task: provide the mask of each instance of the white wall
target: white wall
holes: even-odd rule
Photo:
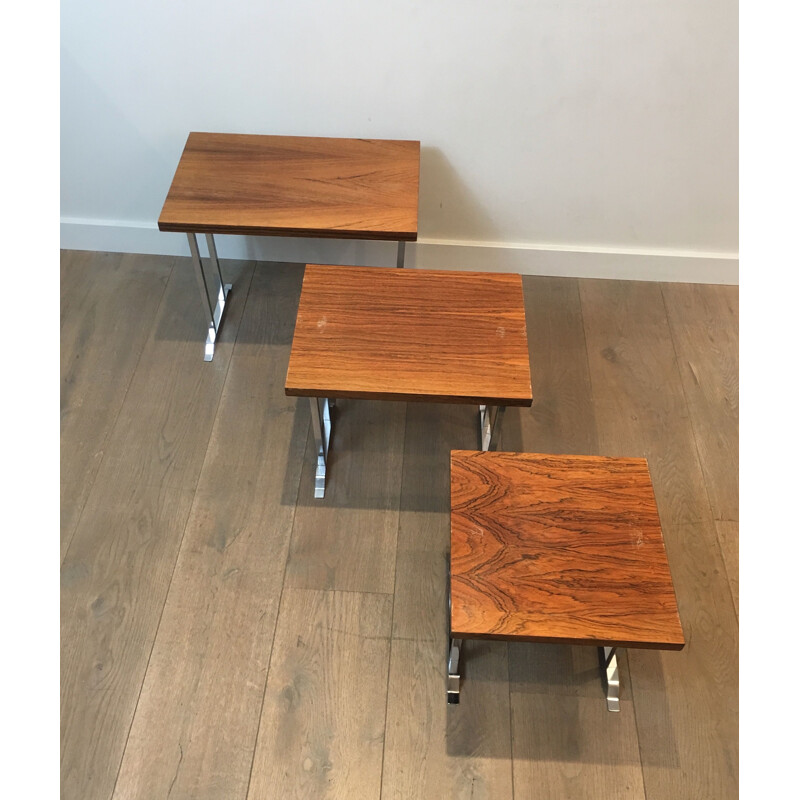
[[[422,146],[419,243],[408,251],[416,266],[515,269],[523,272],[736,282],[738,271],[738,127],[737,4],[734,0],[416,0],[374,2],[303,0],[114,0],[63,0],[61,86],[62,246],[188,254],[184,236],[158,233],[155,224],[189,130],[420,139]],[[391,263],[393,252],[387,244],[258,240],[222,237],[220,252],[227,256]]]

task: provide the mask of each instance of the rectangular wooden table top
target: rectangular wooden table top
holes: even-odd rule
[[[682,649],[684,639],[646,459],[494,452],[452,451],[451,456],[451,634],[454,638],[487,638],[573,644]]]
[[[157,224],[162,231],[280,235],[311,237],[357,238],[414,241],[417,237],[417,226],[420,143],[416,141],[302,137],[190,132]]]
[[[529,359],[521,279],[519,275],[489,273],[308,265],[305,270],[285,388],[287,396],[347,397],[502,405],[531,406],[532,400]]]

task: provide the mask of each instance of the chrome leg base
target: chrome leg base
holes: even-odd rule
[[[208,289],[208,284],[198,246],[196,235],[190,231],[187,235],[192,259],[202,299],[209,315],[209,324],[204,353],[204,362],[213,360],[215,345],[220,329],[228,296],[232,288],[232,284],[226,284],[223,279],[213,235],[206,234],[209,257],[209,262],[214,266],[216,273],[216,306],[213,305],[214,299]]]
[[[460,700],[460,677],[459,668],[460,652],[462,645],[462,640],[458,639],[451,639],[448,663],[447,690],[447,702],[451,704],[458,704]]]
[[[220,328],[228,297],[232,288],[232,284],[225,284],[224,286],[220,285],[217,294],[217,303],[208,330],[204,354],[204,361],[212,361],[213,359],[217,333]]]
[[[311,415],[316,448],[316,466],[314,492],[314,497],[318,499],[325,497],[327,459],[332,431],[331,410],[331,403],[328,398],[310,397]]]
[[[618,665],[615,647],[600,647],[598,650],[602,668],[602,675],[604,687],[606,692],[607,706],[608,711],[613,712],[620,712],[620,686]]]
[[[505,406],[498,406],[494,408],[494,414],[492,411],[493,407],[485,405],[480,405],[478,418],[479,428],[479,440],[481,451],[493,451],[497,450],[499,439],[501,422],[505,411]]]

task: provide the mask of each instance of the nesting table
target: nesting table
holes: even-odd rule
[[[285,385],[287,396],[309,396],[316,447],[315,498],[324,497],[332,428],[332,406],[336,398],[353,398],[477,404],[480,445],[483,450],[496,450],[502,414],[506,406],[532,406],[531,380],[521,276],[514,274],[319,265],[306,265]]]
[[[204,360],[212,360],[231,285],[224,282],[218,259],[214,234],[230,234],[317,237],[398,241],[397,266],[403,267],[405,242],[417,240],[420,145],[419,141],[277,136],[192,132],[188,138],[157,223],[161,231],[186,232],[202,298],[209,320]],[[212,273],[209,286],[196,236],[205,233]]]
[[[451,452],[451,522],[448,702],[459,702],[461,652],[464,639],[491,639],[598,646],[609,711],[619,711],[619,677],[615,649],[625,647],[681,650],[684,637],[646,459],[472,451]]]

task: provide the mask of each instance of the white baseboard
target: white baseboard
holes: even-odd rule
[[[406,244],[406,267],[507,272],[535,275],[718,284],[739,284],[738,254],[669,250],[618,250],[603,248],[438,240],[421,238],[417,242]],[[220,258],[248,260],[386,266],[395,266],[397,244],[390,242],[217,235],[215,239]],[[186,235],[160,232],[155,222],[127,222],[91,219],[61,218],[61,248],[68,249],[189,256]]]

